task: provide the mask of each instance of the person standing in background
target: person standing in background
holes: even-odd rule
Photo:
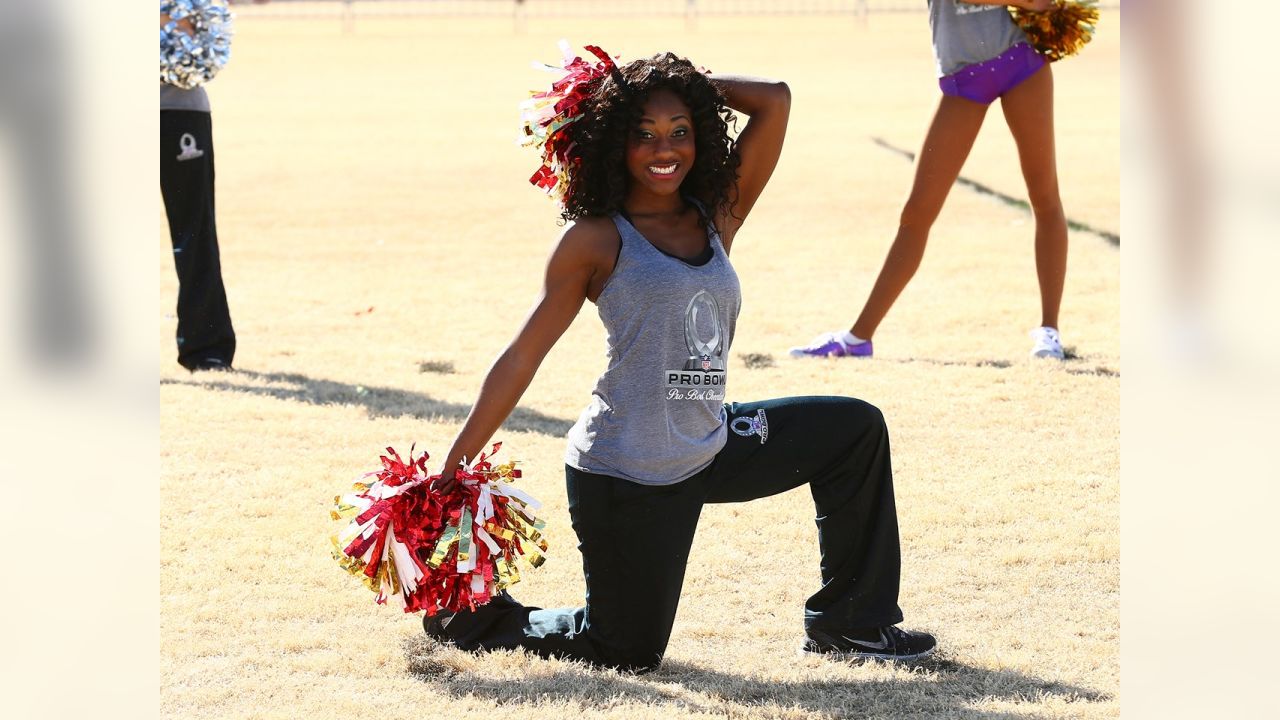
[[[222,277],[216,226],[214,156],[210,103],[203,87],[187,89],[160,82],[160,163],[161,189],[169,226],[175,265],[179,280],[177,340],[179,364],[191,371],[231,369],[236,348],[236,340]],[[178,20],[178,27],[189,34],[193,32],[190,21]],[[161,12],[160,23],[162,27],[171,19]]]
[[[1031,330],[1031,356],[1061,360],[1066,356],[1059,336],[1059,312],[1064,288],[1068,251],[1067,223],[1059,192],[1055,145],[1052,72],[1048,61],[1033,47],[1005,8],[1012,5],[1035,13],[1051,10],[1053,0],[929,0],[928,5],[941,97],[916,162],[914,183],[901,214],[898,230],[879,275],[857,319],[848,330],[822,333],[805,345],[789,349],[792,357],[872,357],[872,336],[920,266],[931,229],[976,140],[989,106],[998,99],[1016,146],[1035,222],[1035,254],[1041,304],[1041,325]]]

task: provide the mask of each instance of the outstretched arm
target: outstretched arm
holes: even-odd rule
[[[532,380],[543,359],[575,318],[585,299],[590,282],[598,267],[602,244],[599,231],[576,224],[566,229],[548,262],[543,290],[516,336],[492,365],[482,385],[479,395],[458,435],[446,455],[440,480],[434,486],[445,493],[452,488],[455,474],[463,458],[472,461],[513,410]]]
[[[727,252],[736,232],[746,218],[768,182],[777,164],[782,148],[788,121],[791,98],[790,89],[785,82],[744,76],[712,74],[710,79],[725,95],[729,107],[749,117],[749,121],[738,137],[738,148],[741,159],[736,196],[730,198],[728,207],[717,209],[717,226]]]

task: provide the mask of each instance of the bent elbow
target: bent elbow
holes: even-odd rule
[[[775,102],[782,107],[790,109],[792,94],[789,85],[784,81],[779,80],[774,83],[772,90]]]

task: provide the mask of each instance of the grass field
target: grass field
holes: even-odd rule
[[[219,235],[239,349],[235,373],[190,376],[172,361],[176,287],[162,215],[155,252],[163,280],[157,313],[161,357],[161,709],[173,718],[479,717],[762,718],[895,717],[1115,717],[1119,711],[1119,250],[1093,233],[1073,232],[1062,329],[1071,356],[1063,363],[1030,361],[1026,332],[1039,318],[1028,214],[960,187],[942,214],[921,271],[876,336],[878,357],[868,361],[792,362],[785,348],[852,320],[879,268],[911,177],[910,161],[874,141],[915,152],[937,97],[926,17],[913,14],[706,20],[536,20],[516,34],[509,19],[361,20],[351,34],[334,21],[246,18],[238,28],[234,61],[210,87],[217,154]],[[778,172],[733,248],[745,300],[730,365],[731,401],[800,394],[848,394],[881,406],[891,428],[904,561],[901,600],[907,623],[939,636],[938,659],[920,667],[856,666],[797,656],[803,599],[817,586],[817,551],[808,491],[705,510],[666,663],[654,674],[634,677],[511,653],[471,656],[424,640],[419,619],[376,606],[329,558],[329,502],[389,444],[446,452],[492,359],[514,331],[536,293],[546,253],[558,233],[554,206],[526,183],[536,159],[515,144],[518,100],[550,77],[529,68],[530,59],[555,60],[561,36],[630,57],[669,48],[713,69],[783,78],[793,87],[792,127]],[[580,602],[583,583],[563,491],[562,442],[603,366],[603,332],[589,304],[552,353],[499,438],[525,466],[525,487],[546,503],[550,561],[514,589],[524,603],[555,606]],[[1060,173],[1068,216],[1102,230],[1119,233],[1120,17],[1111,12],[1085,54],[1055,66]],[[996,107],[963,174],[1010,196],[1025,197],[1011,139]],[[776,557],[761,549],[781,539],[789,549]]]

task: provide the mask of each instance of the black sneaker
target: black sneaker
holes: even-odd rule
[[[438,611],[435,615],[424,615],[423,620],[423,624],[426,635],[441,644],[452,644],[453,640],[445,631],[445,626],[454,617],[454,613],[443,609]]]
[[[904,630],[895,626],[888,626],[876,629],[856,631],[830,631],[817,628],[806,629],[806,639],[801,651],[808,653],[837,656],[847,659],[877,659],[899,661],[914,661],[929,656],[936,648],[936,639],[928,633]]]
[[[453,627],[456,635],[465,638],[470,635],[475,635],[477,629],[491,624],[507,610],[523,607],[504,590],[493,596],[488,603],[476,606],[474,610],[467,609],[456,613],[441,608],[434,616],[423,616],[424,631],[431,638],[442,644],[458,644],[452,635],[446,632],[446,627]]]
[[[233,367],[230,363],[218,358],[205,358],[198,361],[187,369],[192,373],[213,371],[214,372],[222,372],[233,371]]]

